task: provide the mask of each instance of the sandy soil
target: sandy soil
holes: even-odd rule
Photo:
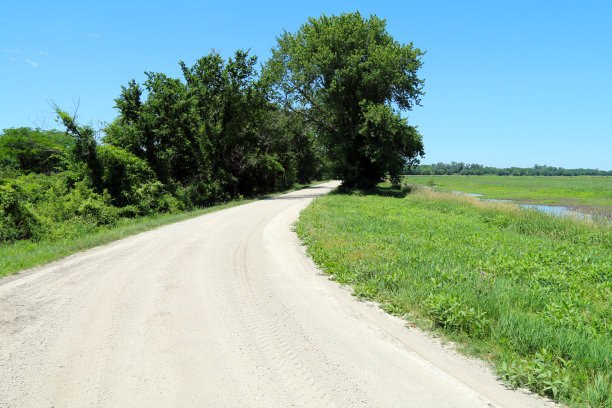
[[[328,407],[538,407],[551,405],[537,398],[504,388],[482,363],[468,360],[445,348],[416,329],[366,303],[356,301],[348,291],[320,274],[305,254],[290,226],[310,200],[329,191],[336,183],[327,184],[206,215],[118,241],[0,281],[0,407],[276,407],[299,406]]]

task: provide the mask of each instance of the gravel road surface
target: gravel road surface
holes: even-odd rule
[[[426,335],[366,303],[355,300],[346,289],[322,276],[305,254],[291,228],[301,210],[313,199],[338,185],[334,182],[227,209],[130,237],[0,281],[0,407],[306,407],[542,407],[551,405],[543,400],[504,388],[484,365],[457,355]]]

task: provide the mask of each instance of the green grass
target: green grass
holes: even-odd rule
[[[166,214],[137,218],[121,219],[117,224],[110,226],[93,227],[76,223],[73,228],[65,227],[70,231],[67,238],[36,241],[23,240],[8,244],[0,245],[0,277],[16,273],[20,271],[47,263],[75,253],[162,226],[239,205],[245,204],[256,200],[281,194],[310,186],[322,182],[316,181],[309,184],[297,185],[292,189],[274,194],[231,202],[215,206],[174,214]]]
[[[585,220],[566,219],[524,210],[512,204],[481,202],[473,198],[419,188],[404,198],[396,198],[387,189],[386,196],[332,194],[317,200],[303,212],[297,225],[297,231],[314,260],[337,281],[354,286],[356,295],[378,301],[384,309],[435,330],[463,345],[463,350],[484,357],[496,365],[499,374],[509,385],[525,387],[573,405],[610,406],[612,399],[610,375],[612,369],[612,225]]]
[[[505,199],[514,200],[525,203],[537,203],[577,207],[585,211],[612,215],[612,177],[606,176],[549,177],[537,176],[474,176],[451,175],[447,176],[404,176],[403,181],[409,183],[424,185],[436,185],[439,190],[454,191],[459,191],[467,193],[483,194],[484,198]]]

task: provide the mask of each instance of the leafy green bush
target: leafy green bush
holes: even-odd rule
[[[90,196],[81,202],[76,212],[76,214],[82,217],[88,221],[96,225],[112,225],[118,220],[118,210],[117,208],[107,204],[108,200],[108,195],[100,196],[94,193]]]
[[[81,228],[77,224],[90,224],[94,226],[114,224],[119,217],[119,209],[113,206],[110,195],[106,190],[101,194],[96,193],[86,180],[74,181],[69,174],[62,174],[62,177],[57,177],[49,185],[44,199],[38,205],[38,211],[51,225],[50,234],[54,236],[70,235],[71,226],[75,228],[74,234]],[[67,222],[68,231],[60,225]]]
[[[486,317],[486,313],[477,311],[474,307],[468,306],[464,300],[457,296],[445,294],[431,295],[424,301],[425,308],[435,324],[450,330],[463,332],[473,337],[481,337],[489,333],[490,329],[490,320]]]
[[[2,181],[0,188],[0,243],[10,242],[21,239],[26,239],[35,237],[40,230],[40,224],[37,216],[23,201],[24,193],[18,182],[14,180]]]
[[[193,208],[199,206],[207,206],[215,204],[213,203],[227,202],[232,199],[231,195],[223,189],[222,183],[218,180],[210,180],[198,179],[186,185],[176,185],[174,194],[185,208]]]
[[[504,361],[498,371],[504,381],[514,387],[525,386],[535,391],[556,399],[567,394],[570,387],[570,376],[566,371],[566,366],[571,363],[559,357],[554,355],[549,351],[543,349],[535,353],[532,358],[517,359],[508,364]]]
[[[163,213],[175,213],[185,208],[184,205],[176,198],[166,191],[163,184],[157,180],[152,182],[148,182],[135,189],[135,195],[136,203],[142,214]]]
[[[117,214],[119,217],[126,218],[133,218],[138,217],[141,213],[140,209],[135,205],[126,205],[128,206],[121,207],[117,209]]]
[[[110,146],[98,146],[97,152],[102,168],[102,187],[108,191],[112,199],[113,204],[120,207],[130,204],[136,204],[134,192],[139,186],[150,181],[155,180],[155,175],[147,163],[147,162],[121,148],[108,145]]]

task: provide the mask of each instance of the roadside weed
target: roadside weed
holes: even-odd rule
[[[598,374],[595,378],[593,383],[589,385],[585,392],[586,400],[592,407],[611,408],[612,406],[612,374]]]
[[[486,313],[475,310],[474,307],[468,307],[462,299],[456,296],[444,294],[436,295],[431,294],[424,301],[425,308],[428,314],[432,319],[434,323],[451,331],[459,331],[471,337],[481,337],[490,331],[490,321],[486,317]]]
[[[559,357],[554,357],[548,350],[544,349],[537,352],[532,358],[528,358],[513,360],[510,364],[503,362],[499,368],[498,373],[506,383],[514,387],[520,386],[529,388],[544,395],[557,399],[561,396],[566,396],[569,390],[570,378],[566,371],[567,362]]]

